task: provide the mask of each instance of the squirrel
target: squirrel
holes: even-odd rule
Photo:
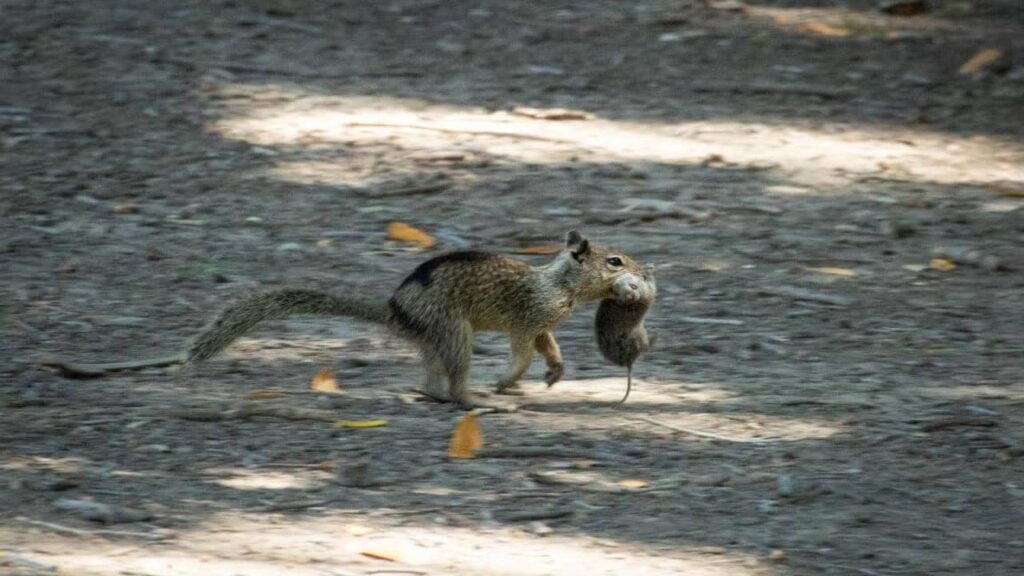
[[[489,406],[468,392],[467,383],[475,331],[492,331],[509,333],[511,343],[511,368],[497,383],[497,393],[515,393],[519,379],[530,365],[535,349],[546,359],[547,369],[544,379],[549,386],[560,380],[565,370],[559,346],[551,331],[582,302],[612,298],[628,301],[641,298],[642,269],[634,260],[608,247],[592,244],[574,229],[566,234],[565,246],[550,264],[537,267],[504,255],[478,251],[458,251],[437,256],[419,265],[404,279],[387,302],[305,289],[283,289],[250,296],[226,309],[192,342],[186,353],[186,366],[210,358],[261,321],[297,314],[343,316],[382,324],[420,348],[427,374],[424,390],[426,396],[467,406]]]
[[[600,303],[595,319],[595,331],[599,348],[605,358],[615,364],[627,368],[627,389],[619,404],[624,403],[630,394],[632,366],[639,357],[650,349],[651,341],[642,321],[653,304],[656,293],[656,283],[653,272],[653,264],[644,267],[639,283],[635,279],[621,278],[613,285],[613,292],[620,297],[616,299],[605,299]]]

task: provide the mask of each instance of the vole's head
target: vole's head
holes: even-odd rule
[[[573,280],[583,300],[596,300],[610,298],[626,301],[636,301],[643,297],[648,289],[643,268],[628,256],[610,247],[593,244],[574,230],[566,235],[566,246],[559,258],[564,259],[572,271]]]

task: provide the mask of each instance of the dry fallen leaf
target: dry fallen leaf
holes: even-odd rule
[[[557,246],[543,245],[539,246],[532,246],[515,249],[513,252],[518,254],[539,255],[548,255],[560,252],[561,248]]]
[[[360,551],[361,555],[376,559],[394,562],[400,562],[401,558],[397,551],[388,549],[369,549]]]
[[[573,463],[573,466],[578,469],[587,469],[591,468],[597,464],[597,461],[593,460],[580,460]]]
[[[835,37],[842,37],[847,36],[851,33],[846,29],[833,26],[823,23],[807,23],[799,26],[798,29],[802,31],[822,36]]]
[[[593,118],[592,114],[586,112],[561,108],[547,108],[543,109],[539,108],[520,107],[516,107],[512,110],[514,114],[535,119],[548,120],[588,120]]]
[[[433,247],[437,244],[437,240],[422,230],[401,222],[391,222],[388,226],[388,234],[391,239],[415,244],[419,247],[425,249]]]
[[[956,268],[956,264],[952,261],[948,259],[944,258],[933,258],[929,264],[929,268],[940,271],[950,271]]]
[[[338,466],[338,462],[334,460],[326,460],[313,464],[313,469],[329,472],[334,472]]]
[[[334,375],[330,369],[323,369],[317,373],[311,383],[311,389],[315,391],[330,393],[335,394],[340,394],[341,390],[338,386]]]
[[[139,206],[135,204],[129,203],[115,205],[113,209],[115,213],[120,214],[135,214],[139,212]]]
[[[388,421],[379,419],[377,420],[367,420],[363,421],[349,420],[338,420],[334,422],[334,426],[338,428],[356,428],[356,429],[381,427],[386,425]]]
[[[990,48],[979,51],[960,66],[957,73],[967,75],[975,73],[987,67],[1000,60],[1003,56],[1003,52],[997,49]]]
[[[285,395],[281,393],[272,391],[263,390],[259,391],[255,391],[248,393],[245,397],[250,400],[258,400],[277,399]]]
[[[836,267],[813,267],[807,269],[811,271],[830,275],[846,277],[853,277],[859,275],[854,271],[849,269]]]
[[[448,455],[453,458],[467,459],[474,458],[476,454],[476,450],[480,449],[483,445],[482,433],[475,414],[467,414],[458,422],[453,433],[448,451]]]
[[[620,480],[617,484],[622,487],[632,489],[639,489],[648,487],[649,483],[645,481],[636,479],[628,479],[624,480]]]

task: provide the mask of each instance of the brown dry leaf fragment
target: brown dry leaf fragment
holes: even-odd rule
[[[807,269],[811,271],[830,275],[846,277],[854,277],[858,275],[855,271],[849,269],[836,267],[813,267]]]
[[[591,468],[597,464],[597,461],[593,460],[580,460],[573,463],[573,466],[578,469],[587,469]]]
[[[1004,54],[1001,50],[990,48],[979,51],[961,65],[957,72],[962,75],[969,75],[980,71],[988,67],[1002,59]]]
[[[548,108],[544,109],[538,108],[520,107],[516,107],[512,110],[514,114],[535,119],[548,120],[588,120],[593,118],[592,114],[583,111],[560,108]]]
[[[633,479],[628,479],[624,480],[620,480],[617,484],[622,487],[632,489],[640,489],[648,487],[649,483],[643,480]]]
[[[358,429],[384,427],[387,423],[387,420],[367,420],[363,421],[349,420],[338,420],[333,423],[336,428],[353,428]]]
[[[245,395],[245,398],[251,400],[259,400],[276,399],[285,395],[279,392],[260,390],[251,392]]]
[[[541,246],[531,246],[520,248],[513,250],[513,253],[532,255],[546,255],[557,254],[562,249],[557,246],[543,245]]]
[[[805,32],[822,36],[835,37],[844,37],[850,35],[849,30],[833,26],[823,23],[807,23],[799,26],[798,29]]]
[[[401,222],[391,222],[388,226],[388,234],[391,239],[415,244],[422,249],[432,248],[437,244],[437,240],[422,230]]]
[[[935,270],[944,272],[953,270],[956,268],[956,264],[952,261],[948,259],[944,258],[933,258],[929,264],[929,268]]]
[[[315,391],[337,394],[341,394],[341,391],[337,384],[335,377],[332,371],[325,368],[317,373],[311,383],[311,389]]]
[[[361,555],[376,559],[392,562],[400,562],[401,558],[397,551],[389,549],[368,549],[359,551]]]
[[[477,450],[483,447],[483,442],[482,433],[477,420],[477,416],[473,414],[467,414],[459,421],[454,430],[448,451],[448,455],[453,458],[467,459],[474,458]]]
[[[985,184],[985,187],[991,191],[1001,196],[1020,198],[1024,198],[1024,181],[1002,180]]]
[[[139,212],[139,206],[135,204],[129,203],[115,205],[113,209],[115,213],[120,214],[135,214]]]

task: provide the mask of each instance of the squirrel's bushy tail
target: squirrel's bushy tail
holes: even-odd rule
[[[282,318],[295,314],[306,314],[349,317],[384,324],[388,323],[389,313],[385,303],[303,289],[285,289],[256,294],[243,299],[228,308],[194,340],[187,350],[186,362],[190,364],[210,358],[262,321]]]

